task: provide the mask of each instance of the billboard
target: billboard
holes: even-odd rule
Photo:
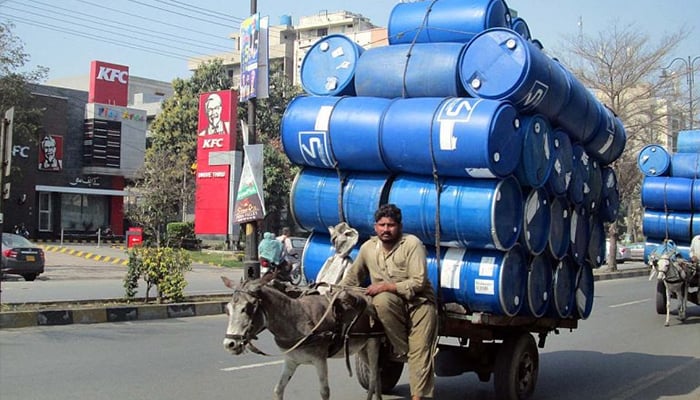
[[[89,86],[88,103],[99,103],[120,106],[128,106],[129,67],[121,65],[108,63],[101,61],[92,61],[90,67],[90,79]]]
[[[220,152],[230,152],[236,149],[236,122],[237,94],[231,90],[220,91],[200,94],[199,105],[199,115],[197,135],[197,159],[195,205],[195,233],[199,235],[206,234],[227,234],[229,225],[229,195],[231,190],[231,167],[227,165],[212,165],[209,161],[212,154]]]

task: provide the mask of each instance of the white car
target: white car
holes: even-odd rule
[[[617,250],[616,259],[617,263],[623,263],[627,261],[631,260],[630,250],[624,245],[619,241],[616,244]],[[610,243],[609,239],[606,239],[605,262],[607,264],[607,256],[610,250]]]

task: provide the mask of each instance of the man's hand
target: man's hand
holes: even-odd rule
[[[380,283],[372,284],[367,288],[365,293],[370,296],[374,296],[380,293],[385,292],[389,292],[396,293],[396,284],[392,282],[382,282]]]

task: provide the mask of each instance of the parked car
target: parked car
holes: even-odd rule
[[[628,248],[620,242],[618,241],[616,244],[617,249],[616,260],[617,263],[623,263],[632,259],[630,257],[630,252]],[[607,264],[607,256],[610,250],[610,240],[606,239],[605,262]]]
[[[291,241],[292,246],[294,250],[293,251],[294,254],[298,255],[298,258],[300,258],[307,241],[307,237],[288,237]]]
[[[640,261],[644,261],[645,246],[645,242],[638,242],[634,243],[631,243],[626,246],[629,252],[629,259],[631,260]]]
[[[38,275],[44,272],[45,262],[45,255],[42,249],[24,237],[22,236],[10,233],[2,233],[1,258],[0,270],[2,275],[9,274],[20,275],[27,281],[34,281]]]

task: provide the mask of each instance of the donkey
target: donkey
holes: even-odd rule
[[[665,326],[669,326],[671,302],[672,294],[675,294],[679,302],[679,319],[685,322],[688,294],[689,280],[694,273],[691,269],[692,265],[684,261],[674,252],[665,251],[659,255],[654,254],[650,257],[651,269],[649,280],[656,278],[663,281],[665,287],[666,303],[666,315]]]
[[[246,349],[263,354],[252,343],[266,327],[272,334],[277,345],[284,355],[284,365],[282,373],[274,389],[274,399],[282,400],[285,388],[299,365],[310,364],[315,366],[320,384],[320,395],[323,400],[328,400],[330,396],[327,359],[357,354],[368,367],[369,376],[367,400],[371,400],[373,395],[382,400],[379,366],[379,355],[383,333],[376,324],[372,329],[369,309],[363,295],[338,288],[332,298],[319,294],[302,295],[296,298],[270,285],[264,280],[246,280],[235,286],[231,280],[222,276],[225,286],[234,290],[231,301],[225,306],[229,318],[225,338],[223,342],[224,348],[234,355],[240,354]]]

